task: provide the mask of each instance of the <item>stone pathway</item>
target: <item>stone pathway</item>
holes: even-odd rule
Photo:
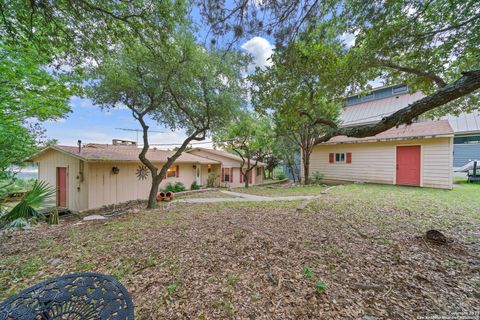
[[[198,198],[182,199],[174,200],[174,202],[197,203],[207,203],[230,202],[259,202],[280,201],[284,201],[307,200],[311,199],[315,196],[294,196],[272,197],[253,195],[242,193],[222,190],[221,192],[228,195],[232,196],[232,198]]]

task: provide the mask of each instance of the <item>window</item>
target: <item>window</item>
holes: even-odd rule
[[[230,182],[230,170],[228,169],[227,168],[224,172],[224,181],[226,182]]]
[[[209,163],[207,167],[208,169],[208,173],[211,173],[212,169],[211,163],[210,165]]]
[[[262,172],[260,167],[257,167],[256,170],[256,176],[260,176],[262,173]]]
[[[364,101],[374,99],[375,96],[374,93],[373,93],[366,95],[362,97],[362,101]]]
[[[177,177],[177,174],[178,166],[171,166],[167,171],[166,177],[167,176],[169,178],[173,177]]]
[[[394,87],[392,93],[393,91],[393,94],[399,93],[407,91],[407,85],[401,85],[403,86]]]
[[[345,153],[335,153],[335,162],[345,162]]]

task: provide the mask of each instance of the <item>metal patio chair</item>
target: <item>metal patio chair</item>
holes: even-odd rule
[[[76,273],[50,279],[26,289],[0,303],[0,320],[82,320],[98,319],[105,320],[134,320],[134,307],[128,292],[123,285],[112,277],[94,273]]]

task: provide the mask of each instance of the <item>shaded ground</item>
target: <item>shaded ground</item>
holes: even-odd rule
[[[136,307],[136,319],[303,319],[354,319],[369,316],[378,319],[411,319],[423,314],[438,315],[443,312],[480,311],[480,207],[479,186],[465,185],[452,191],[371,185],[350,185],[336,187],[301,212],[296,211],[297,202],[190,204],[173,204],[168,211],[160,209],[122,216],[103,222],[91,222],[78,225],[76,220],[65,221],[58,227],[40,226],[36,229],[0,239],[0,299],[43,279],[73,271],[93,271],[116,275],[131,293]],[[418,236],[431,228],[441,230],[453,241],[445,246],[428,243]]]

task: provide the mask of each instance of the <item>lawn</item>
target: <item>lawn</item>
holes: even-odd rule
[[[276,185],[258,186],[251,186],[247,188],[235,188],[234,191],[237,192],[250,194],[254,195],[265,196],[290,196],[313,195],[318,195],[328,187],[327,185],[313,185],[305,186],[301,185],[281,184],[274,184]]]
[[[93,271],[114,275],[124,284],[132,295],[136,309],[136,319],[300,319],[414,319],[421,315],[439,315],[443,312],[480,311],[480,186],[462,184],[451,191],[375,185],[350,185],[338,186],[315,200],[302,211],[297,211],[298,202],[188,204],[182,203],[172,204],[168,210],[158,209],[112,218],[105,222],[78,223],[77,217],[52,227],[41,225],[30,231],[0,236],[0,300],[27,286],[46,278],[76,271]],[[425,242],[420,236],[431,227],[444,232],[451,241],[445,245]]]

